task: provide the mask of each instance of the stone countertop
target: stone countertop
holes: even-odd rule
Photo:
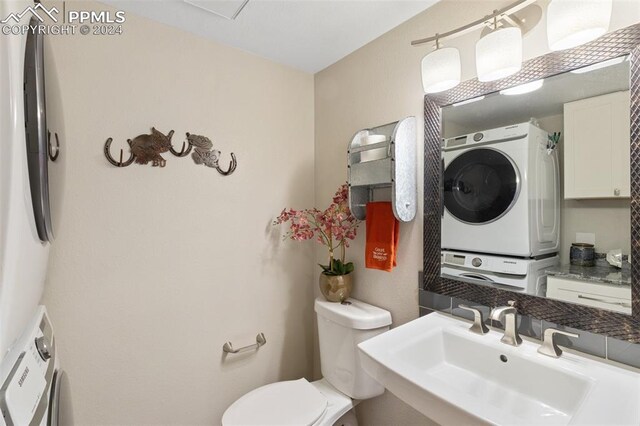
[[[621,286],[631,286],[631,270],[629,262],[623,262],[623,266],[621,269],[610,265],[604,260],[598,259],[595,266],[591,267],[570,265],[561,265],[549,268],[544,271],[549,275],[556,276],[559,278],[564,278],[585,281],[602,284]]]

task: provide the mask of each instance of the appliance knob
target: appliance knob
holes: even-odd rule
[[[42,359],[45,361],[49,360],[51,358],[52,354],[51,355],[50,345],[45,336],[43,336],[36,338],[35,343],[38,352]]]
[[[614,195],[616,196],[620,196],[620,191],[621,193],[620,189],[616,188],[615,190],[614,188]]]
[[[478,142],[482,140],[484,136],[483,133],[476,133],[475,135],[474,133],[473,140],[476,142]]]
[[[482,260],[479,258],[477,257],[472,259],[472,266],[476,267],[480,267],[482,264]]]

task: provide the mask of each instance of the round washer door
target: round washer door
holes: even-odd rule
[[[454,158],[444,171],[444,206],[450,214],[460,221],[471,224],[484,224],[497,220],[509,211],[514,204],[518,195],[520,182],[518,170],[509,157],[497,150],[489,148],[477,148],[465,152]]]

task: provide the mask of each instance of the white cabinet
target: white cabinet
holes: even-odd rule
[[[630,100],[628,91],[621,91],[564,104],[564,199],[612,198],[630,197]]]
[[[549,298],[598,308],[631,315],[631,287],[629,286],[596,283],[563,278],[559,278],[555,276],[547,276],[547,290],[546,297]]]

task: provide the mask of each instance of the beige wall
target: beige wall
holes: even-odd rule
[[[311,374],[313,334],[312,246],[285,242],[269,224],[284,206],[308,207],[313,204],[314,129],[313,76],[129,14],[122,37],[51,37],[50,49],[59,75],[65,119],[67,166],[66,198],[60,231],[53,248],[44,301],[55,325],[62,362],[70,377],[77,425],[108,424],[219,424],[224,409],[242,394],[262,384]],[[222,177],[214,170],[168,155],[166,169],[135,165],[120,170],[108,164],[101,151],[107,137],[114,137],[114,148],[126,147],[126,139],[149,131],[152,125],[165,132],[175,129],[174,145],[180,148],[186,131],[211,137],[226,163],[232,150],[238,157],[238,168],[232,176]],[[268,343],[258,353],[222,358],[221,346],[228,340],[239,346],[254,342],[257,332],[264,332]],[[106,8],[89,2],[67,2],[67,9]]]
[[[435,6],[313,77],[259,58],[129,15],[123,37],[52,37],[50,47],[59,75],[65,119],[68,173],[66,201],[60,231],[53,249],[44,301],[55,324],[62,361],[70,377],[77,424],[217,424],[224,409],[240,395],[266,382],[311,375],[311,360],[320,361],[314,349],[313,300],[318,271],[314,260],[325,260],[323,249],[280,241],[278,232],[268,225],[282,207],[325,206],[338,185],[346,179],[345,156],[346,144],[356,130],[414,114],[418,119],[420,160],[422,151],[422,95],[418,63],[429,47],[412,48],[409,41],[466,23],[508,1],[449,1]],[[235,174],[225,179],[212,170],[169,156],[166,169],[136,166],[118,170],[107,164],[101,152],[105,138],[114,137],[114,147],[156,125],[161,131],[176,130],[175,143],[178,147],[186,131],[208,135],[223,153],[236,152],[240,164]],[[417,275],[422,266],[422,215],[401,227],[398,267],[392,274],[363,269],[363,232],[347,254],[357,265],[355,297],[390,310],[396,326],[417,317]],[[359,414],[362,425],[424,425],[429,421],[389,393],[360,405]],[[268,342],[258,353],[223,359],[220,346],[229,339],[237,345],[250,343],[258,331],[265,332]],[[465,80],[474,74],[473,47],[478,35],[471,34],[450,43],[461,50]],[[634,3],[615,3],[613,29],[640,20]],[[524,40],[527,59],[546,52],[543,23]],[[67,8],[93,8],[96,4],[67,2]]]
[[[423,112],[423,95],[420,78],[420,60],[432,47],[411,47],[409,41],[437,33],[441,33],[473,20],[511,1],[477,1],[445,0],[317,74],[315,80],[316,199],[318,203],[325,202],[337,185],[346,179],[345,153],[347,144],[354,132],[360,129],[396,120],[411,115],[418,117],[419,177],[419,194],[422,194]],[[415,222],[401,225],[398,266],[392,273],[364,270],[364,226],[347,256],[356,262],[356,279],[354,297],[391,310],[395,327],[418,316],[418,271],[422,269],[422,202]],[[428,420],[387,392],[384,396],[361,403],[358,412],[363,425],[409,425],[426,424]],[[461,49],[463,80],[475,77],[474,46],[479,34],[468,34],[445,44]],[[637,2],[617,0],[614,5],[611,29],[616,29],[640,21],[640,9]],[[524,55],[527,60],[547,52],[545,19],[524,38]],[[323,252],[318,248],[317,259],[322,259]]]

